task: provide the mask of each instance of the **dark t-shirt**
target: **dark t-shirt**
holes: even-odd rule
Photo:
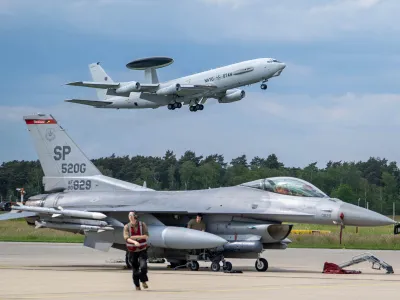
[[[188,224],[188,228],[189,228],[197,230],[204,230],[205,232],[206,227],[205,223],[203,221],[197,222],[196,219],[192,219]]]

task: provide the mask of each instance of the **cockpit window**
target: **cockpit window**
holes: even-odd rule
[[[242,184],[243,186],[247,186],[253,188],[261,189],[267,191],[287,195],[305,197],[317,197],[319,198],[328,197],[327,195],[310,183],[300,179],[291,177],[273,177],[254,181]]]
[[[273,59],[272,62],[275,62],[279,63],[281,62],[275,59]]]

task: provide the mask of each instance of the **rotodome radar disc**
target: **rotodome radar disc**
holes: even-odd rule
[[[144,58],[135,60],[127,64],[126,67],[130,69],[137,70],[143,70],[149,68],[160,68],[165,67],[173,63],[174,59],[167,57],[151,57],[147,58]]]

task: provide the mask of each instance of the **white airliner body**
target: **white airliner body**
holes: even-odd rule
[[[189,105],[190,111],[203,110],[205,101],[210,98],[217,99],[219,103],[229,103],[241,100],[245,97],[245,91],[238,88],[240,87],[261,82],[261,89],[267,89],[266,81],[273,77],[279,76],[286,65],[278,60],[271,58],[262,58],[245,61],[199,73],[164,82],[159,82],[156,69],[169,65],[174,61],[170,58],[164,57],[153,57],[134,61],[126,65],[129,69],[144,70],[146,82],[131,81],[127,82],[114,82],[98,63],[89,64],[89,68],[92,76],[93,82],[86,81],[72,82],[66,85],[96,88],[99,101],[78,99],[69,99],[64,101],[92,106],[98,108],[128,109],[155,108],[166,106],[171,110],[182,107],[182,105]]]

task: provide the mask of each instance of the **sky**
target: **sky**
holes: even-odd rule
[[[274,152],[287,167],[303,167],[316,161],[321,168],[329,161],[364,161],[372,156],[400,162],[400,49],[398,13],[400,9],[400,0],[194,0],[188,1],[174,0],[0,0],[0,162],[14,160],[36,160],[37,156],[22,115],[40,112],[52,114],[90,159],[112,155],[149,155],[162,157],[169,148],[179,157],[187,150],[193,150],[198,155],[223,154],[227,162],[245,153],[249,161],[255,156],[265,157]],[[126,69],[125,65],[132,60],[152,56],[167,56],[174,59],[174,64],[158,70],[159,80],[164,81],[245,60],[266,57],[275,58],[287,64],[281,75],[268,81],[268,90],[261,90],[259,84],[244,88],[247,97],[231,104],[220,104],[210,98],[203,111],[190,112],[187,106],[171,111],[165,107],[145,110],[105,110],[64,102],[68,98],[97,99],[95,89],[66,86],[71,81],[91,81],[88,64],[99,61],[113,81],[144,80],[144,72]]]

